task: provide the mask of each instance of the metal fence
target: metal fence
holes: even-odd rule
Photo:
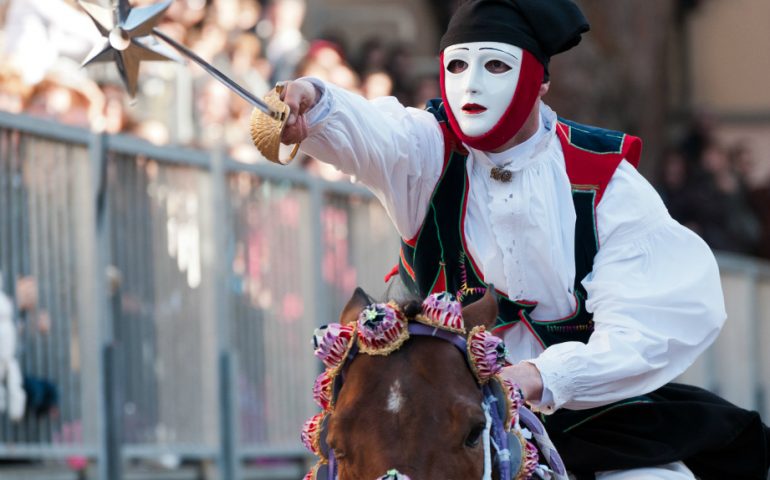
[[[28,414],[22,422],[13,424],[0,415],[0,459],[84,457],[97,467],[92,478],[118,479],[123,459],[160,459],[168,465],[187,460],[201,465],[197,478],[299,478],[301,468],[265,477],[249,477],[247,471],[284,466],[275,459],[306,459],[297,437],[302,422],[316,411],[309,393],[319,365],[313,358],[308,338],[316,325],[333,321],[357,284],[378,295],[384,286],[382,278],[397,258],[397,241],[386,214],[369,193],[349,183],[329,183],[290,167],[239,164],[220,154],[150,145],[131,137],[100,135],[44,121],[0,112],[0,266],[6,291],[12,295],[17,277],[31,275],[38,280],[40,291],[38,310],[21,314],[20,360],[25,374],[54,383],[59,394],[57,415]],[[765,393],[770,384],[770,336],[770,267],[746,258],[722,255],[720,259],[730,320],[719,340],[681,379],[718,391],[742,406],[770,414],[770,399]]]
[[[217,465],[213,477],[244,478],[243,466],[281,458],[306,459],[298,434],[302,422],[316,411],[310,390],[318,368],[309,341],[314,326],[334,320],[357,284],[378,295],[384,287],[382,277],[397,259],[397,238],[386,215],[368,192],[351,184],[326,182],[294,168],[239,164],[219,154],[175,148],[158,148],[131,137],[99,135],[36,119],[0,113],[0,268],[10,295],[17,277],[32,275],[39,281],[40,297],[37,311],[24,313],[20,358],[25,374],[52,382],[59,392],[58,415],[29,415],[16,425],[0,417],[0,458],[50,458],[82,456],[98,464],[97,479],[120,477],[120,457],[190,460]],[[41,316],[50,319],[51,329],[44,333],[36,326]]]

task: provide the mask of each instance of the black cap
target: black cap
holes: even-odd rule
[[[572,0],[469,0],[461,5],[450,20],[447,30],[440,42],[440,51],[453,44],[487,41],[512,44],[528,51],[547,68],[551,56],[571,49],[581,41],[581,35],[590,30],[590,25],[577,5]]]

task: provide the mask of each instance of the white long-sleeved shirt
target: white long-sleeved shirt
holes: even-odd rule
[[[543,398],[533,406],[547,413],[563,407],[577,409],[596,407],[652,391],[680,375],[714,341],[726,317],[717,264],[708,246],[696,235],[672,219],[653,187],[626,161],[621,162],[595,211],[600,245],[592,272],[581,281],[587,292],[586,308],[593,313],[594,330],[587,344],[569,341],[544,349],[521,323],[504,334],[512,361],[532,361],[540,371],[544,386]],[[539,322],[569,316],[576,308],[573,287],[575,278],[574,244],[575,212],[561,146],[555,134],[556,115],[542,103],[539,131],[527,141],[501,153],[482,152],[467,146],[470,189],[464,233],[472,255],[483,272],[484,280],[505,291],[511,299],[539,302],[530,316]],[[428,112],[404,107],[391,97],[369,101],[336,87],[311,79],[321,93],[318,103],[306,114],[310,132],[301,150],[342,170],[370,188],[386,209],[401,237],[412,238],[420,229],[443,166],[444,142],[437,120]],[[490,168],[504,165],[515,174],[509,184],[490,179]]]

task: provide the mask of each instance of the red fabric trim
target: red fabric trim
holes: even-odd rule
[[[446,277],[444,265],[440,264],[439,276],[435,283],[431,292],[431,294],[436,293],[446,292],[448,290]]]
[[[390,272],[385,275],[384,279],[385,283],[389,282],[393,277],[399,274],[399,265],[397,264],[392,268]]]
[[[441,93],[448,120],[454,133],[465,143],[478,150],[487,151],[493,150],[501,146],[518,133],[531,113],[539,94],[540,87],[544,77],[544,67],[532,54],[524,49],[520,76],[510,104],[496,125],[483,135],[475,137],[468,136],[464,134],[450,108],[445,89],[445,69],[443,65],[443,51],[440,56],[440,79]]]
[[[417,231],[417,232],[413,238],[406,240],[408,239],[402,239],[406,244],[415,249],[417,241],[420,235],[422,227]]]
[[[640,162],[642,149],[642,140],[639,138],[634,136],[626,135],[622,147],[622,154],[624,158],[636,168],[638,168]]]
[[[558,121],[556,131],[563,149],[567,174],[574,189],[596,190],[596,194],[594,202],[594,207],[598,205],[615,171],[623,159],[628,160],[634,167],[638,166],[641,154],[642,143],[639,138],[627,135],[625,136],[619,153],[613,153],[601,154],[588,151],[572,145],[570,139],[571,127]]]
[[[412,280],[416,280],[416,276],[414,271],[410,264],[407,261],[404,255],[403,249],[400,249],[400,261],[407,273],[412,279]]]

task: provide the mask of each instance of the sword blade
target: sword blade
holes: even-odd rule
[[[186,47],[180,44],[159,30],[155,28],[152,33],[160,38],[182,54],[199,65],[208,73],[252,105],[258,109],[276,119],[282,119],[282,112],[275,111],[263,101],[255,96],[207,62]]]

